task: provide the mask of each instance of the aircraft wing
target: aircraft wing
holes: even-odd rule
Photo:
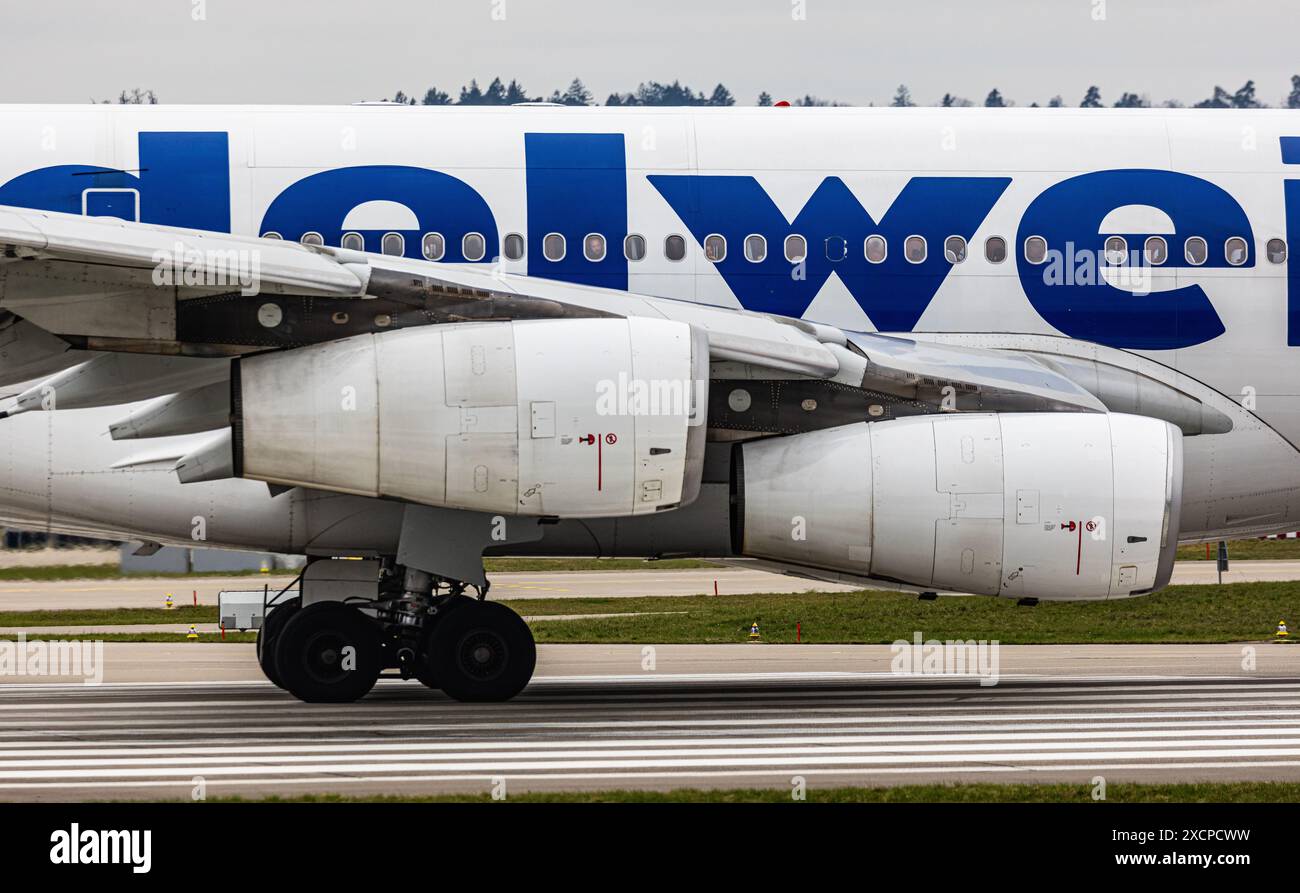
[[[221,420],[220,391],[232,357],[274,350],[286,350],[383,330],[471,321],[637,317],[682,322],[705,335],[713,377],[774,382],[822,381],[875,394],[892,407],[933,410],[1105,411],[1119,392],[1147,393],[1146,406],[1165,405],[1189,433],[1223,424],[1198,399],[1136,373],[1099,374],[1095,357],[1065,362],[1039,352],[933,343],[909,336],[851,332],[812,322],[513,274],[482,264],[446,265],[402,257],[0,206],[0,395],[26,382],[8,412],[114,404],[195,393],[183,403],[189,427]],[[147,423],[115,429],[114,436],[141,436],[178,407],[166,402],[150,408]],[[58,392],[54,407],[41,394]]]

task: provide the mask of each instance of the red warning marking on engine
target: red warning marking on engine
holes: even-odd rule
[[[615,433],[610,433],[605,435],[605,442],[610,445],[613,445],[617,443],[617,437]]]
[[[1076,560],[1076,576],[1080,575],[1081,563],[1081,553],[1082,541],[1083,525],[1079,525],[1078,536],[1078,542]],[[1075,527],[1074,522],[1071,522],[1071,528]],[[1090,526],[1093,522],[1089,522]]]

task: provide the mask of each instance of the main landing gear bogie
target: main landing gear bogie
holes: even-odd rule
[[[452,699],[467,702],[499,702],[511,699],[529,683],[536,665],[536,648],[530,629],[520,616],[502,605],[456,593],[416,602],[407,597],[366,602],[318,601],[303,607],[297,597],[270,611],[258,637],[258,661],[268,679],[305,702],[352,702],[368,694],[384,670],[397,668],[404,679],[414,677],[427,686],[444,691]]]

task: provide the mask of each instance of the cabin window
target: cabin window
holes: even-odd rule
[[[767,244],[764,236],[757,234],[752,234],[746,237],[744,244],[744,251],[746,260],[753,263],[760,263],[765,260],[767,251]]]
[[[301,244],[312,246],[323,246],[324,242],[322,235],[317,232],[309,232],[302,235],[300,239]]]
[[[968,246],[966,240],[960,236],[950,236],[945,241],[945,257],[950,264],[958,264],[964,262],[967,256]]]
[[[640,261],[644,259],[646,255],[646,240],[642,235],[636,234],[630,234],[624,238],[624,250],[625,258],[630,261]]]
[[[384,234],[381,245],[382,254],[394,256],[402,256],[404,253],[404,237],[399,233],[390,233]]]
[[[1024,247],[1025,260],[1030,264],[1039,265],[1045,262],[1047,254],[1047,243],[1044,237],[1038,236],[1031,236],[1025,240]]]
[[[1208,255],[1208,248],[1206,240],[1201,237],[1191,237],[1185,241],[1185,258],[1188,264],[1196,266],[1202,265],[1206,262]]]
[[[1166,239],[1160,236],[1152,236],[1147,239],[1144,245],[1144,253],[1146,261],[1149,265],[1156,266],[1164,264],[1168,258],[1168,247]]]
[[[466,261],[478,261],[484,258],[486,251],[486,244],[483,235],[475,232],[465,234],[462,240],[462,253]]]
[[[864,245],[864,251],[866,258],[869,262],[878,264],[884,261],[887,256],[887,242],[884,237],[877,235],[873,235],[866,238]]]
[[[435,261],[441,260],[445,253],[445,241],[443,236],[438,233],[428,233],[423,237],[422,244],[422,253],[426,260]]]
[[[606,254],[606,241],[604,235],[597,233],[587,234],[584,240],[584,255],[587,260],[593,262],[598,262],[604,259]]]
[[[562,234],[553,232],[546,235],[543,241],[543,252],[544,256],[548,261],[557,262],[563,259],[567,252],[566,240]]]
[[[360,234],[353,231],[343,234],[340,245],[343,249],[355,251],[365,251],[365,246],[364,237]]]
[[[806,239],[800,235],[789,235],[784,241],[784,255],[787,261],[791,263],[798,263],[804,261],[807,255]]]
[[[1232,237],[1227,240],[1225,244],[1225,253],[1227,260],[1230,265],[1239,266],[1247,262],[1249,250],[1246,240],[1240,237]]]
[[[724,236],[717,234],[707,235],[704,242],[705,259],[713,263],[718,263],[724,260],[726,256],[727,250],[726,240]]]
[[[986,260],[992,263],[1001,263],[1005,261],[1007,256],[1007,247],[1005,239],[999,236],[994,236],[986,239],[985,246],[985,254]]]
[[[1287,258],[1287,245],[1285,241],[1279,238],[1273,238],[1268,241],[1266,245],[1266,254],[1270,263],[1277,264],[1281,264],[1285,262]]]
[[[525,241],[524,236],[518,233],[508,233],[503,240],[503,252],[506,259],[514,261],[522,259],[525,253]]]
[[[1118,236],[1113,236],[1106,239],[1104,250],[1104,255],[1106,263],[1110,265],[1124,265],[1127,261],[1127,256],[1128,252],[1126,240],[1122,237]]]
[[[665,256],[668,260],[676,262],[684,259],[686,254],[686,240],[680,235],[673,234],[666,237],[664,243],[664,252]]]
[[[282,240],[282,237],[280,233],[272,231],[262,233],[262,238],[266,239],[275,240]]]
[[[922,263],[926,260],[928,253],[928,248],[927,243],[924,237],[917,235],[912,235],[905,240],[904,247],[904,254],[905,258],[909,263],[918,264]]]

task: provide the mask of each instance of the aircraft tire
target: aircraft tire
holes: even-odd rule
[[[294,597],[277,606],[268,613],[262,626],[258,632],[256,643],[256,652],[259,665],[269,681],[283,689],[275,664],[275,646],[280,633],[292,615],[301,609],[301,597]]]
[[[276,667],[284,688],[301,700],[314,703],[344,703],[359,700],[373,688],[385,664],[381,631],[376,623],[354,607],[338,602],[317,602],[296,612],[283,627],[275,648]]]
[[[530,681],[536,665],[536,646],[530,629],[519,615],[500,604],[466,598],[464,604],[457,605],[439,619],[433,629],[428,658],[428,665],[440,688],[453,699],[465,702],[499,702],[508,700],[518,694]]]

